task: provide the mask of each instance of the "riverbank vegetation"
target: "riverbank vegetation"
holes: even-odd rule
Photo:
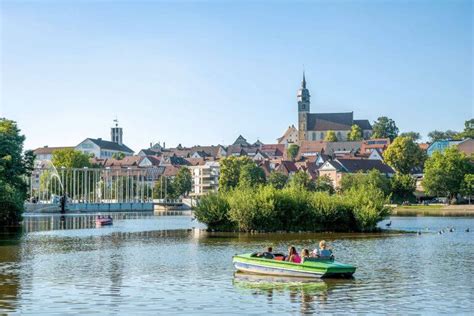
[[[376,231],[377,223],[389,215],[390,210],[385,206],[388,202],[388,198],[383,189],[379,187],[379,179],[375,173],[367,180],[361,175],[352,177],[352,185],[337,193],[333,189],[328,180],[323,178],[316,182],[310,180],[309,175],[302,171],[298,172],[289,179],[271,174],[267,182],[261,176],[260,172],[250,167],[254,162],[247,157],[230,157],[223,160],[221,172],[220,183],[224,189],[202,197],[195,211],[196,218],[207,225],[209,230],[224,231],[340,231]],[[257,175],[248,170],[253,170]]]
[[[28,187],[25,179],[30,175],[33,168],[34,158],[34,154],[30,151],[23,152],[23,145],[25,138],[21,133],[15,122],[4,118],[0,118],[0,227],[5,226],[16,226],[21,220],[21,216],[27,195]]]

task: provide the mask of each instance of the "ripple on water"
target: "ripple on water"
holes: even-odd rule
[[[118,225],[108,230],[84,229],[46,231],[26,234],[13,245],[0,245],[0,312],[15,312],[19,314],[134,314],[147,313],[170,314],[254,314],[367,313],[395,314],[416,313],[467,313],[473,310],[474,234],[464,233],[463,227],[474,227],[474,219],[426,218],[393,218],[393,228],[418,230],[429,226],[433,232],[441,227],[454,226],[456,232],[442,235],[431,233],[385,237],[362,238],[336,234],[322,235],[292,234],[225,237],[200,235],[179,228],[189,228],[190,218],[166,218],[149,216],[145,218],[117,219]],[[303,248],[313,249],[321,238],[329,240],[339,261],[355,264],[358,268],[354,280],[325,280],[318,283],[292,282],[269,282],[265,280],[242,280],[235,277],[230,258],[236,253],[249,252],[271,245],[277,250],[285,251],[290,244]],[[171,229],[163,231],[168,225]]]

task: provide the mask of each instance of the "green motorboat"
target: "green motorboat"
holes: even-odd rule
[[[349,278],[354,274],[356,267],[335,261],[331,258],[306,258],[303,263],[294,263],[281,260],[282,255],[260,256],[254,253],[255,254],[249,254],[235,255],[233,258],[234,267],[239,271],[247,273],[270,275],[295,277],[316,278],[330,277]]]

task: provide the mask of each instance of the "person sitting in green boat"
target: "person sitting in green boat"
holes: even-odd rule
[[[319,244],[319,249],[315,249],[313,252],[314,257],[323,258],[333,258],[332,250],[330,249],[328,249],[327,244],[325,240],[321,240]]]
[[[301,263],[301,258],[298,254],[295,247],[294,246],[290,246],[288,252],[288,257],[287,255],[286,261],[292,262],[295,263]]]
[[[302,250],[301,255],[301,263],[305,263],[303,262],[308,258],[310,258],[310,254],[308,248],[307,250],[306,248]]]
[[[274,259],[273,249],[270,245],[269,248],[268,246],[265,252],[263,252],[253,253],[252,256],[255,257],[270,259]]]

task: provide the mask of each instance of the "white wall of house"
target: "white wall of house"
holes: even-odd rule
[[[298,141],[298,130],[295,128],[290,128],[290,130],[287,130],[287,131],[283,137],[278,140],[278,143],[288,145],[288,144],[297,143]]]
[[[87,139],[82,142],[78,144],[75,148],[75,150],[77,150],[87,154],[93,154],[95,157],[100,158],[104,158],[102,157],[101,156],[101,150],[99,146],[98,146],[90,140],[88,139]]]
[[[146,157],[144,158],[139,162],[138,166],[141,167],[152,167],[153,165],[150,160]]]
[[[95,157],[103,159],[106,158],[112,158],[112,156],[116,153],[123,153],[127,156],[131,156],[131,153],[114,150],[104,149],[101,148],[89,139],[86,139],[75,147],[75,149],[84,153],[89,154],[93,154],[94,156]]]
[[[259,152],[257,152],[253,157],[252,159],[255,161],[260,161],[265,159],[265,157]]]
[[[48,153],[50,154],[37,154],[36,156],[36,160],[39,161],[47,161],[45,160],[50,161],[52,158],[52,153]]]
[[[372,149],[370,154],[368,158],[368,159],[375,160],[379,160],[383,161],[383,158],[377,150],[373,149]]]

